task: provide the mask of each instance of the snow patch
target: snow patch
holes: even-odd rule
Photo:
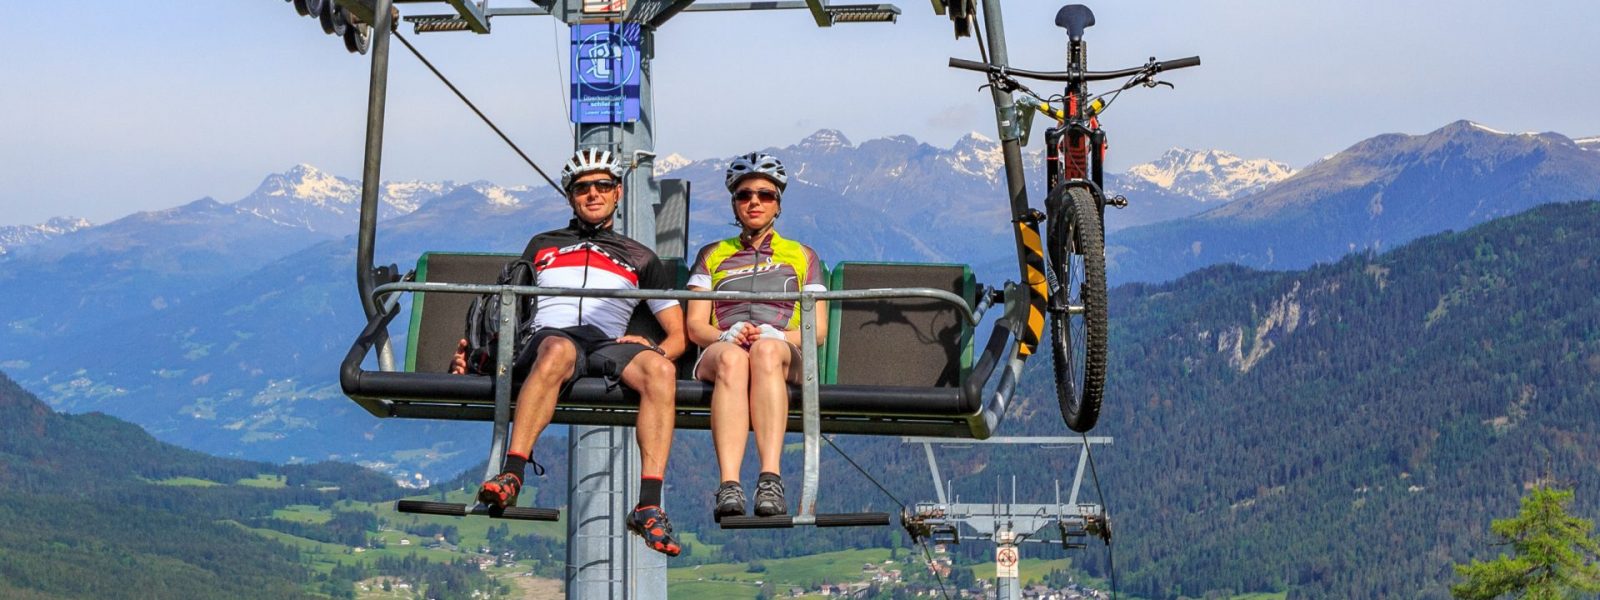
[[[982,177],[993,183],[997,182],[1003,173],[1004,163],[1004,155],[1001,146],[993,140],[975,132],[972,132],[958,140],[945,157],[952,170],[960,173]]]
[[[1476,129],[1490,133],[1500,135],[1510,135],[1509,133],[1488,127],[1478,123],[1469,121],[1468,125]]]
[[[470,187],[485,197],[490,205],[509,207],[518,205],[520,201],[510,190],[487,182],[474,182]]]
[[[23,246],[39,243],[60,236],[94,226],[88,220],[75,217],[54,217],[41,224],[17,226],[0,226],[0,257]]]
[[[816,151],[835,151],[854,147],[841,131],[830,129],[821,129],[800,141],[798,147]]]
[[[1155,161],[1131,167],[1126,173],[1129,177],[1147,182],[1160,188],[1202,200],[1227,200],[1256,191],[1293,175],[1296,171],[1284,163],[1267,159],[1245,159],[1221,150],[1195,150],[1172,148]]]

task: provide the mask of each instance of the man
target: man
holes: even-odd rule
[[[624,331],[639,300],[601,298],[539,297],[530,331],[520,332],[518,337],[530,339],[515,358],[516,375],[525,378],[518,393],[511,438],[502,472],[482,484],[477,499],[495,509],[514,505],[536,440],[551,421],[558,398],[579,376],[600,376],[638,391],[640,399],[636,428],[641,457],[641,491],[638,503],[625,521],[628,528],[641,536],[652,549],[674,557],[681,552],[661,503],[661,489],[674,427],[676,367],[673,362],[685,349],[684,318],[680,304],[671,300],[646,300],[666,335],[660,346]],[[593,148],[578,151],[562,170],[561,183],[575,216],[567,227],[533,236],[521,257],[533,263],[535,287],[599,289],[670,289],[673,280],[652,250],[611,230],[621,194],[623,169],[610,152]],[[460,341],[451,372],[465,373],[467,341]],[[542,474],[543,468],[533,463],[535,474]]]

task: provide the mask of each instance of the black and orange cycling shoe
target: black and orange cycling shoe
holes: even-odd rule
[[[501,510],[515,505],[522,483],[521,478],[514,474],[504,472],[484,482],[481,486],[477,497],[478,501],[496,510]]]
[[[672,537],[673,530],[665,512],[658,506],[637,507],[627,518],[625,523],[629,530],[641,536],[649,548],[668,556],[677,556],[681,551],[681,545]]]

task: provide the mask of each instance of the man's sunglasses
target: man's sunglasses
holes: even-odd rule
[[[755,198],[764,203],[777,201],[780,197],[776,191],[763,189],[757,190],[741,189],[733,194],[733,199],[738,202],[747,202]]]
[[[618,181],[607,179],[600,180],[573,183],[567,192],[571,195],[577,196],[585,194],[592,188],[601,193],[609,193],[615,191],[619,185]]]

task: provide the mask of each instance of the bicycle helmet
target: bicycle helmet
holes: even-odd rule
[[[569,161],[564,166],[561,173],[561,185],[564,192],[570,188],[573,181],[578,177],[585,174],[604,171],[608,173],[614,178],[620,180],[624,174],[624,168],[611,152],[597,148],[586,148],[577,151]]]
[[[762,152],[753,152],[733,159],[726,171],[726,186],[730,192],[735,191],[738,182],[745,177],[751,175],[762,175],[773,181],[781,193],[786,189],[787,177],[784,166],[777,158]]]

